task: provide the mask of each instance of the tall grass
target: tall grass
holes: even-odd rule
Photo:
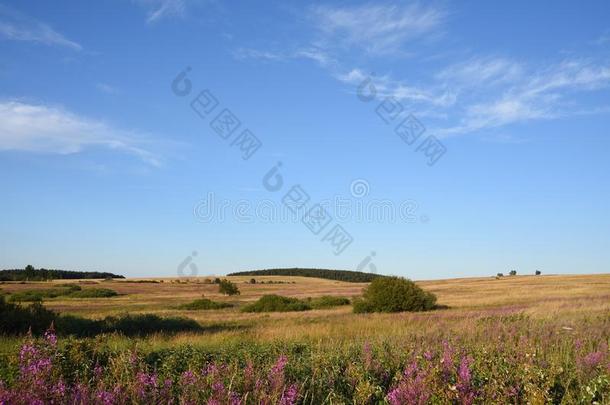
[[[608,347],[608,320],[602,322],[604,328],[576,336],[554,330],[554,325],[535,324],[534,333],[523,327],[530,321],[520,317],[499,318],[479,321],[480,338],[471,333],[463,336],[430,335],[406,339],[400,342],[352,342],[317,344],[275,342],[226,344],[207,349],[185,344],[165,349],[154,348],[144,349],[136,345],[118,349],[104,340],[57,340],[52,332],[39,339],[24,338],[20,350],[0,360],[0,402],[15,404],[40,403],[151,403],[291,404],[299,402],[305,404],[448,404],[503,403],[510,404],[533,403],[608,403],[610,399],[610,357]]]

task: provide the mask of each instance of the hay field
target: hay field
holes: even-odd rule
[[[594,275],[559,275],[471,278],[425,281],[417,282],[421,287],[436,294],[440,304],[449,308],[426,313],[376,314],[351,314],[351,306],[301,312],[256,314],[240,312],[240,307],[266,294],[276,294],[302,298],[329,295],[352,297],[360,295],[367,283],[351,283],[314,278],[274,276],[255,277],[258,284],[249,284],[250,277],[226,277],[238,285],[241,292],[239,296],[228,297],[218,293],[218,285],[205,283],[205,278],[177,279],[154,279],[159,283],[144,283],[137,279],[106,281],[67,281],[80,284],[82,288],[93,287],[111,288],[119,293],[119,297],[91,299],[72,299],[58,298],[45,300],[45,306],[56,311],[92,318],[129,313],[152,313],[162,316],[182,316],[194,319],[210,329],[204,333],[148,337],[160,343],[220,344],[227,341],[340,341],[397,339],[408,334],[432,333],[443,328],[453,329],[457,333],[473,330],[479,319],[496,315],[521,314],[538,320],[556,323],[566,331],[574,331],[574,322],[610,314],[610,274]],[[203,296],[216,301],[232,303],[235,307],[217,310],[181,310],[178,306]],[[6,283],[0,287],[6,292],[49,287],[61,281],[22,284]],[[282,284],[263,284],[263,282],[282,282]]]

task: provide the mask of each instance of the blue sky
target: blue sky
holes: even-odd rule
[[[606,2],[420,2],[241,2],[179,0],[0,2],[0,268],[38,267],[110,271],[132,276],[176,276],[178,267],[191,253],[199,275],[272,267],[316,267],[374,271],[420,279],[490,275],[515,269],[524,274],[609,272],[610,129],[610,5]],[[296,184],[309,196],[300,213],[291,214],[282,202]],[[212,121],[227,108],[240,123],[233,133],[216,133]],[[213,110],[201,118],[190,105],[204,90]],[[324,207],[325,226],[312,232],[303,218],[314,218],[318,202]],[[283,186],[276,192],[262,179],[278,163]],[[396,130],[402,122],[417,123],[417,137],[402,139]],[[189,87],[177,76],[188,68]]]

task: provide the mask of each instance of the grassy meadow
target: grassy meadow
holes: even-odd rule
[[[243,313],[240,309],[264,295],[273,294],[303,299],[325,296],[358,297],[367,283],[351,283],[314,278],[273,276],[254,277],[258,283],[250,284],[251,277],[227,277],[240,289],[240,295],[226,296],[218,293],[218,286],[198,279],[112,280],[60,281],[79,284],[83,288],[107,288],[118,292],[116,297],[84,298],[61,296],[44,300],[44,307],[60,313],[94,319],[125,314],[153,314],[163,317],[184,317],[196,320],[203,328],[197,332],[154,333],[132,338],[115,333],[82,339],[61,336],[56,344],[41,338],[2,336],[0,376],[6,387],[17,387],[33,378],[47,378],[45,385],[87,385],[90,398],[107,395],[111,403],[164,403],[171,400],[180,403],[596,403],[610,403],[610,357],[607,350],[610,334],[610,275],[544,275],[456,279],[417,282],[420,287],[435,294],[440,308],[429,312],[354,314],[350,305],[296,312]],[[48,374],[23,377],[24,341],[37,353],[55,359]],[[0,288],[5,293],[52,288],[58,282],[4,283]],[[232,306],[227,308],[204,310],[185,310],[180,307],[202,297]],[[139,392],[132,382],[145,377],[154,382],[155,390]],[[103,382],[98,384],[94,373],[104,370]]]

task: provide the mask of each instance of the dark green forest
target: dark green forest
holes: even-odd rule
[[[278,269],[269,269],[248,271],[236,272],[228,274],[228,276],[292,276],[311,277],[350,282],[369,282],[378,277],[384,277],[377,274],[343,270],[316,269],[314,268],[280,268]]]
[[[73,271],[52,269],[35,269],[33,266],[29,265],[24,269],[14,269],[0,270],[0,281],[43,281],[57,279],[96,279],[119,278],[124,278],[124,276],[106,272]]]

